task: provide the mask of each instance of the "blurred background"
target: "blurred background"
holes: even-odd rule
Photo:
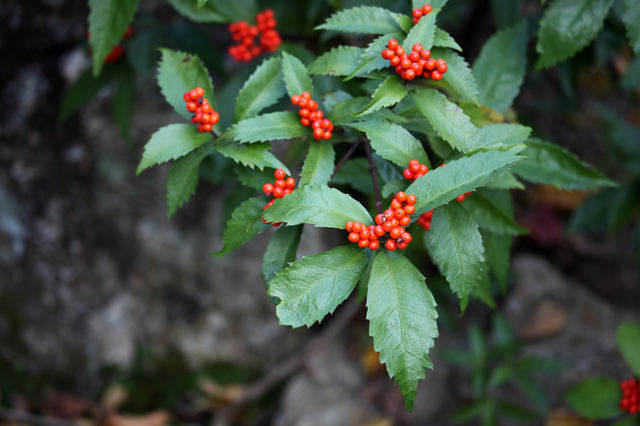
[[[435,367],[419,385],[414,413],[407,414],[401,394],[374,353],[363,306],[352,300],[317,327],[292,330],[279,324],[259,271],[271,230],[222,259],[209,256],[222,247],[221,234],[232,209],[254,192],[235,183],[231,161],[213,155],[202,164],[197,195],[168,220],[164,185],[169,166],[165,164],[135,176],[143,147],[156,128],[181,120],[160,94],[154,77],[160,46],[197,53],[211,72],[222,120],[230,120],[238,90],[263,58],[236,64],[225,51],[232,43],[226,24],[198,24],[180,16],[166,0],[140,0],[131,37],[123,41],[124,54],[106,67],[99,79],[89,78],[91,61],[86,39],[88,8],[85,0],[4,0],[0,1],[0,365],[0,423],[44,426],[99,425],[117,426],[206,425],[419,425],[480,424],[473,414],[501,406],[497,424],[589,425],[593,423],[572,412],[564,397],[567,390],[587,377],[604,376],[620,381],[633,375],[616,348],[615,329],[624,321],[640,321],[639,226],[640,184],[640,60],[629,47],[621,20],[621,2],[616,0],[597,39],[574,57],[548,70],[536,70],[535,35],[544,7],[538,0],[451,0],[437,20],[457,41],[470,64],[493,33],[524,18],[529,22],[528,68],[522,90],[506,117],[532,127],[534,134],[562,146],[621,185],[595,193],[560,191],[552,187],[531,186],[514,192],[518,222],[532,231],[514,242],[507,292],[495,295],[495,311],[475,301],[462,318],[447,285],[424,255],[423,273],[438,300],[440,337],[430,355]],[[392,0],[264,0],[259,7],[275,9],[284,49],[307,63],[338,44],[367,45],[363,39],[312,30],[336,9],[368,4],[409,15],[411,2]],[[305,230],[298,256],[313,254],[341,244],[340,235],[309,227]],[[339,78],[316,77],[313,82],[320,93],[343,87]],[[287,163],[297,154],[285,142],[275,142],[273,151]]]

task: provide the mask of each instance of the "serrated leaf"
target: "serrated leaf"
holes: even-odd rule
[[[258,12],[258,6],[255,0],[215,0],[214,4],[221,14],[228,17],[228,22],[239,21],[252,21]]]
[[[165,49],[160,49],[162,56],[158,68],[157,80],[162,93],[169,104],[181,115],[186,119],[190,121],[192,114],[186,110],[186,104],[183,97],[185,92],[189,91],[197,87],[202,87],[205,92],[204,97],[208,100],[210,105],[216,110],[216,104],[213,91],[213,86],[207,71],[202,62],[197,55],[192,55],[187,53]]]
[[[339,46],[332,49],[319,57],[308,66],[308,70],[310,74],[317,75],[346,76],[351,74],[358,66],[360,58],[364,51],[362,48],[351,46]]]
[[[422,17],[418,23],[410,30],[402,45],[407,55],[411,52],[414,44],[417,43],[421,44],[423,48],[429,50],[432,48],[435,35],[436,24],[436,20],[438,13],[437,9],[427,15]]]
[[[590,378],[575,386],[567,392],[566,397],[567,402],[580,414],[592,420],[599,419],[610,419],[622,414],[618,407],[622,397],[622,393],[617,382],[608,378]]]
[[[443,75],[444,80],[448,82],[455,90],[459,94],[464,98],[479,105],[479,91],[477,83],[468,63],[458,54],[450,50],[436,47],[432,49],[432,56],[435,58],[441,58],[446,61],[448,69]]]
[[[491,268],[501,287],[503,294],[506,294],[506,287],[508,272],[510,264],[509,261],[511,245],[512,245],[512,237],[508,235],[500,235],[484,230],[480,230],[485,250],[485,256],[488,266]]]
[[[622,18],[626,28],[626,32],[632,48],[637,54],[640,53],[640,3],[635,0],[623,0],[623,14]]]
[[[283,51],[282,54],[282,69],[284,76],[285,85],[289,96],[299,95],[306,91],[313,95],[313,86],[306,67],[298,58]]]
[[[514,124],[495,124],[487,125],[478,129],[478,134],[480,138],[481,146],[485,147],[487,146],[499,144],[508,145],[519,144],[525,142],[531,133],[531,128],[525,126]]]
[[[295,328],[303,325],[310,326],[316,322],[320,322],[328,313],[333,313],[337,306],[345,300],[353,290],[358,281],[367,268],[372,252],[367,248],[363,249],[351,244],[346,246],[340,246],[326,252],[306,257],[277,273],[275,278],[270,281],[268,294],[273,297],[278,297],[280,301],[276,308],[276,313],[282,325],[290,325]]]
[[[384,69],[389,67],[389,61],[381,57],[381,52],[386,46],[389,40],[394,39],[401,43],[405,40],[405,34],[396,32],[381,36],[372,41],[364,50],[357,68],[348,76],[343,80],[347,81],[355,77],[360,77],[372,72],[372,71]]]
[[[238,165],[234,170],[240,183],[248,187],[253,188],[262,192],[262,188],[265,183],[272,183],[274,179],[274,174],[272,170],[266,169],[262,170],[254,168],[249,168]]]
[[[389,14],[387,10],[379,7],[361,6],[337,12],[327,19],[325,23],[315,28],[315,30],[330,30],[342,32],[347,32],[369,34],[386,34],[396,32],[400,29],[393,17]]]
[[[170,171],[167,176],[166,186],[167,192],[166,196],[168,209],[168,217],[171,217],[178,209],[184,205],[195,192],[198,181],[199,172],[199,167],[205,157],[213,152],[213,144],[209,143],[201,147],[178,159],[172,163]]]
[[[198,8],[196,4],[194,4],[193,0],[167,0],[167,2],[171,4],[178,13],[187,18],[195,22],[203,23],[214,22],[222,23],[225,22],[231,22],[231,19],[218,12],[212,1],[208,1],[202,8]]]
[[[429,159],[420,142],[416,139],[406,130],[398,125],[376,120],[350,124],[350,126],[362,131],[366,133],[371,142],[371,145],[378,155],[404,168],[408,167],[409,161],[415,159],[429,167],[431,166]]]
[[[286,222],[289,226],[304,223],[309,223],[319,227],[326,227],[344,229],[345,224],[350,221],[354,222],[358,221],[367,226],[374,224],[367,210],[358,202],[348,195],[324,185],[316,184],[311,184],[302,188],[298,188],[284,198],[279,199],[265,212],[265,218],[270,222]]]
[[[207,4],[208,0],[197,0],[197,8],[200,9],[204,7]]]
[[[460,108],[447,100],[443,94],[433,89],[423,89],[412,92],[411,96],[419,110],[423,113],[441,137],[449,143],[454,148],[464,152],[468,152],[480,147],[480,141],[476,128]]]
[[[406,122],[406,119],[393,113],[388,108],[382,108],[373,113],[355,117],[353,114],[356,114],[368,105],[370,101],[370,98],[364,97],[359,97],[357,98],[349,99],[339,104],[333,108],[327,117],[335,125],[333,126],[343,125],[354,122],[377,119],[380,120],[385,120],[397,122]]]
[[[335,153],[332,145],[324,140],[316,142],[312,142],[310,146],[309,151],[302,169],[299,187],[303,187],[310,184],[327,184],[331,177],[334,169]]]
[[[433,368],[427,352],[434,346],[434,339],[438,337],[436,304],[433,296],[425,284],[425,278],[408,259],[398,253],[383,250],[375,256],[368,285],[367,300],[367,318],[370,324],[369,333],[374,338],[374,350],[380,353],[380,362],[386,364],[389,374],[400,387],[404,395],[407,409],[412,412],[419,378],[425,379],[425,367]]]
[[[257,235],[269,229],[272,225],[263,223],[262,216],[264,212],[264,208],[268,201],[266,197],[260,197],[258,198],[251,198],[243,202],[233,211],[232,216],[226,226],[223,236],[223,249],[215,253],[210,254],[215,257],[221,257],[225,256],[249,241]]]
[[[450,284],[452,289],[461,299],[469,295],[478,284],[482,276],[484,258],[483,254],[484,250],[480,233],[476,224],[469,213],[458,203],[451,203],[435,209],[430,230],[431,247],[434,255],[434,259]]]
[[[471,296],[481,301],[491,309],[496,309],[497,305],[491,293],[491,281],[489,277],[486,262],[482,264],[482,270],[480,278],[477,285],[472,289]],[[462,304],[468,303],[468,295],[467,298],[460,300],[461,304],[461,314],[463,314],[467,306]]]
[[[540,56],[537,63],[537,68],[546,68],[567,59],[588,45],[596,36],[602,27],[613,0],[555,0],[545,12],[540,24],[536,49]]]
[[[92,70],[88,70],[81,74],[78,79],[71,84],[65,91],[60,108],[58,120],[62,122],[94,98],[99,93],[100,89],[110,82],[117,73],[120,68],[117,64],[110,64],[105,66],[102,72],[99,76],[94,78]]]
[[[215,146],[216,150],[226,157],[232,159],[236,162],[252,168],[257,167],[261,170],[265,167],[277,168],[284,169],[288,176],[291,174],[287,167],[276,158],[269,150],[272,146],[268,143],[241,144],[229,141],[216,141]]]
[[[335,90],[333,91],[327,92],[322,95],[322,101],[324,105],[326,113],[330,114],[336,106],[348,100],[353,99],[353,96],[346,92],[342,90]]]
[[[472,67],[473,72],[478,83],[480,102],[502,113],[511,105],[519,92],[525,76],[527,61],[526,55],[527,35],[527,25],[524,21],[519,24],[499,31],[486,42]],[[496,64],[500,64],[499,68]]]
[[[619,325],[616,334],[616,338],[619,350],[629,366],[636,376],[640,375],[640,325],[628,322]]]
[[[463,204],[465,208],[471,215],[476,223],[482,228],[497,234],[516,235],[522,235],[530,232],[516,223],[512,216],[509,215],[497,205],[493,203],[491,199],[480,193],[474,193],[467,197]]]
[[[491,108],[485,105],[478,106],[472,102],[466,101],[455,101],[456,105],[458,105],[470,119],[472,124],[478,128],[492,124],[500,124],[506,121],[503,115]]]
[[[509,171],[505,171],[505,172],[492,181],[486,184],[486,188],[507,190],[512,189],[517,189],[524,190],[525,186],[518,180],[513,172]]]
[[[431,5],[433,9],[440,8],[440,9],[444,7],[448,1],[449,0],[431,0],[427,3]],[[412,0],[412,9],[416,9],[417,8],[421,9],[423,5],[424,5],[426,0]]]
[[[272,57],[263,61],[261,65],[257,67],[253,74],[248,78],[240,91],[235,105],[234,118],[234,123],[256,116],[264,109],[276,103],[286,92],[285,85],[281,68],[281,59],[276,57]]]
[[[367,194],[374,194],[374,190],[368,159],[361,157],[349,159],[338,171],[332,178],[331,183],[338,185],[342,184],[351,186],[355,190]],[[378,181],[382,179],[378,173]]]
[[[138,175],[144,170],[154,165],[184,156],[195,149],[203,145],[213,137],[210,133],[200,133],[195,126],[183,124],[172,124],[161,128],[151,136],[151,139],[146,144],[142,159],[136,171]]]
[[[389,12],[389,13],[404,32],[407,33],[411,30],[414,25],[414,24],[411,17],[407,15],[391,12]]]
[[[433,46],[438,46],[442,47],[449,48],[462,52],[462,48],[458,44],[447,32],[439,28],[436,28],[433,42]]]
[[[380,109],[380,108],[394,105],[404,98],[408,93],[408,89],[404,84],[402,79],[399,76],[393,75],[385,79],[381,85],[376,90],[373,94],[371,102],[361,111],[353,115],[356,117],[360,117],[374,112]]]
[[[412,217],[417,218],[422,214],[439,206],[447,203],[460,195],[470,191],[485,184],[519,161],[520,157],[509,151],[494,151],[480,152],[473,155],[452,161],[445,166],[434,169],[410,185],[405,192],[409,194],[413,194],[417,196],[416,210]]]
[[[116,45],[120,42],[129,25],[133,20],[138,4],[138,0],[89,0],[89,14],[88,18],[89,30],[89,43],[92,49],[93,63],[93,75],[97,77],[101,73],[105,59]]]
[[[560,189],[571,190],[581,190],[592,189],[602,186],[618,186],[602,174],[588,167],[575,156],[559,146],[531,137],[526,143],[527,147],[521,155],[531,157],[525,159],[513,169],[517,175],[532,182],[553,185]]]
[[[298,226],[282,227],[275,232],[271,239],[263,258],[263,265],[261,270],[261,274],[267,282],[271,281],[276,275],[276,273],[284,269],[292,262],[296,261],[297,252],[303,229],[303,224]]]
[[[382,178],[382,181],[386,183],[387,182],[395,179],[399,179],[403,177],[402,173],[398,169],[398,167],[394,165],[389,161],[374,153],[372,157],[373,157],[373,162],[376,167],[378,172]]]
[[[405,191],[408,185],[408,181],[404,179],[395,179],[386,183],[383,187],[381,193],[383,198],[386,198],[390,196],[395,194],[400,191]]]
[[[307,135],[311,133],[310,128],[302,125],[297,114],[290,112],[277,112],[273,113],[265,114],[255,117],[246,119],[236,124],[230,129],[229,134],[234,140],[243,143],[263,142],[281,139],[290,139]]]

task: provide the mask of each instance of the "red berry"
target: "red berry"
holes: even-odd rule
[[[299,102],[301,97],[297,95],[293,95],[291,99],[292,104],[297,105],[298,105]]]
[[[398,42],[394,39],[391,39],[388,43],[387,45],[389,49],[396,50],[398,46]]]
[[[403,202],[406,201],[407,195],[403,192],[401,191],[397,193],[395,199],[399,201],[399,202]]]
[[[360,233],[360,238],[363,239],[369,239],[370,234],[368,229],[366,228],[364,228]]]
[[[360,239],[358,242],[358,246],[361,248],[365,248],[369,246],[370,242],[368,239]]]
[[[421,60],[419,52],[414,51],[409,54],[409,60],[413,62],[416,62],[420,60],[420,58]]]
[[[299,110],[299,115],[302,117],[307,117],[311,114],[310,113],[309,109],[305,108],[303,108]]]
[[[314,129],[313,135],[316,140],[320,140],[323,136],[324,134],[324,130],[320,128],[315,128],[317,129]]]
[[[421,51],[421,58],[425,60],[429,60],[431,56],[431,54],[430,50],[425,49]]]
[[[446,72],[448,68],[446,64],[446,63],[442,64],[437,65],[437,68],[438,72],[442,74]]]
[[[317,119],[321,120],[322,119],[324,118],[324,115],[322,111],[320,110],[319,109],[316,113],[317,115]]]
[[[284,170],[282,169],[276,169],[274,173],[274,177],[279,180],[284,180],[284,179],[286,176],[286,174]]]
[[[386,244],[385,242],[385,247],[390,251],[395,251],[396,249],[396,243],[392,240],[387,240]]]
[[[300,119],[301,124],[304,126],[308,126],[312,123],[311,122],[308,118],[304,117]]]
[[[399,237],[406,243],[410,243],[412,241],[412,237],[409,233],[405,232]]]
[[[408,245],[408,243],[404,242],[400,242],[402,243],[397,243],[397,247],[402,250],[404,250]]]
[[[308,101],[308,99],[303,97],[301,97],[298,102],[298,106],[300,106],[302,108],[306,108]]]
[[[406,215],[412,215],[414,212],[415,214],[415,206],[409,204],[404,207],[404,211]]]
[[[375,227],[374,232],[376,236],[380,237],[384,236],[386,232],[383,227],[379,225]]]
[[[411,179],[413,178],[413,174],[410,169],[405,169],[403,173],[404,178],[407,179]]]
[[[425,69],[426,69],[430,71],[434,70],[436,66],[436,62],[432,57],[430,60],[429,58],[425,64]]]
[[[403,216],[399,221],[401,226],[405,227],[409,225],[411,221],[411,218],[408,216]],[[405,212],[406,214],[406,211]]]
[[[411,60],[407,59],[405,59],[401,61],[400,64],[404,69],[408,69],[410,68],[412,63]]]
[[[308,107],[309,111],[316,111],[318,108],[318,103],[313,100],[309,100],[307,104],[307,109]]]
[[[381,225],[384,221],[384,216],[381,214],[377,214],[375,218],[375,221],[377,225]]]
[[[418,75],[419,71],[420,73],[422,72],[422,68],[420,67],[419,63],[415,62],[413,62],[410,69],[416,74],[414,75]]]
[[[412,173],[418,173],[422,170],[420,170],[420,165],[417,161],[413,160],[411,161],[415,161],[415,163],[411,162],[409,167]]]
[[[400,220],[401,219],[406,215],[405,211],[401,208],[399,208],[395,210],[395,217]]]
[[[401,234],[402,236],[402,230],[398,227],[393,229],[390,232],[390,237],[395,240],[396,239],[400,237]]]
[[[212,131],[213,127],[212,124],[208,123],[204,124],[202,124],[202,127],[205,132],[209,132]]]
[[[404,54],[405,52],[404,48],[400,46],[398,46],[395,50],[397,55],[400,56]]]
[[[381,52],[381,54],[382,58],[387,60],[391,58],[390,57],[388,53],[389,51],[390,50],[386,49]]]
[[[382,224],[382,227],[385,232],[390,232],[394,227],[392,222],[388,220]]]
[[[274,198],[282,198],[284,195],[284,189],[279,187],[275,187],[273,191],[273,194]]]
[[[432,6],[428,5],[430,4],[426,4],[422,7],[422,11],[423,15],[425,15],[429,13],[433,10]]]
[[[194,112],[197,110],[198,106],[195,102],[188,102],[186,105],[186,109],[190,112]]]
[[[433,70],[431,74],[431,78],[435,81],[438,81],[442,79],[442,74],[437,70]]]
[[[397,56],[395,56],[390,59],[390,65],[395,67],[400,65],[401,59]]]
[[[326,131],[328,132],[325,132],[322,138],[325,140],[327,140],[331,138],[332,134],[330,131]]]
[[[351,232],[352,230],[353,224],[354,223],[350,221],[346,223],[345,228],[348,232]]]
[[[465,195],[463,194],[457,197],[456,198],[457,201],[459,202],[463,202],[465,199]]]
[[[422,17],[423,14],[421,9],[414,9],[412,13],[413,17],[418,19]]]
[[[196,89],[192,89],[194,90],[189,91],[189,97],[190,97],[192,101],[194,101],[198,100],[201,96],[198,96],[198,92]]]
[[[274,187],[284,189],[286,186],[286,184],[284,180],[282,179],[277,179],[274,183]]]
[[[359,241],[360,240],[360,236],[359,234],[355,232],[351,232],[348,237],[348,238],[350,242],[355,243]]]
[[[285,182],[286,187],[290,189],[294,189],[296,183],[294,178],[290,177],[286,179]]]
[[[394,199],[391,201],[390,208],[395,211],[400,208],[402,208],[402,205],[398,200]]]
[[[301,97],[302,98],[306,98],[304,99],[309,100],[311,99],[311,95],[310,93],[305,91],[306,92],[302,92]]]
[[[370,241],[369,244],[368,248],[372,250],[376,250],[378,249],[380,245],[378,241]]]
[[[359,222],[354,222],[352,229],[353,232],[360,233],[363,229],[364,228],[362,224]]]
[[[417,199],[415,195],[413,194],[409,195],[408,194],[406,201],[407,204],[414,205],[417,201]]]

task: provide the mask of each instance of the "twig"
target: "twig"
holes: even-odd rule
[[[376,206],[378,214],[382,214],[382,205],[379,187],[377,177],[377,169],[373,160],[372,152],[371,147],[369,140],[365,138],[364,143],[369,163],[369,170],[371,174],[373,183],[376,200]]]
[[[351,156],[355,151],[359,145],[361,141],[362,140],[357,140],[352,146],[338,163],[335,167],[331,176],[331,179],[344,164]]]
[[[66,420],[39,416],[22,411],[9,409],[0,407],[0,420],[15,421],[15,422],[24,423],[36,426],[80,426],[80,424],[75,422]]]

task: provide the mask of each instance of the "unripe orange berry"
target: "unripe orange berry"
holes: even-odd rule
[[[378,241],[376,240],[372,241],[370,241],[368,246],[370,250],[376,250],[378,249],[380,245]]]
[[[349,241],[353,243],[355,243],[359,241],[360,239],[359,233],[351,232],[348,237]]]
[[[286,176],[286,174],[284,170],[282,169],[276,169],[274,173],[274,177],[279,180],[284,180]]]
[[[387,240],[386,244],[385,242],[385,247],[390,251],[395,251],[397,246],[396,247],[396,243],[392,240]]]

